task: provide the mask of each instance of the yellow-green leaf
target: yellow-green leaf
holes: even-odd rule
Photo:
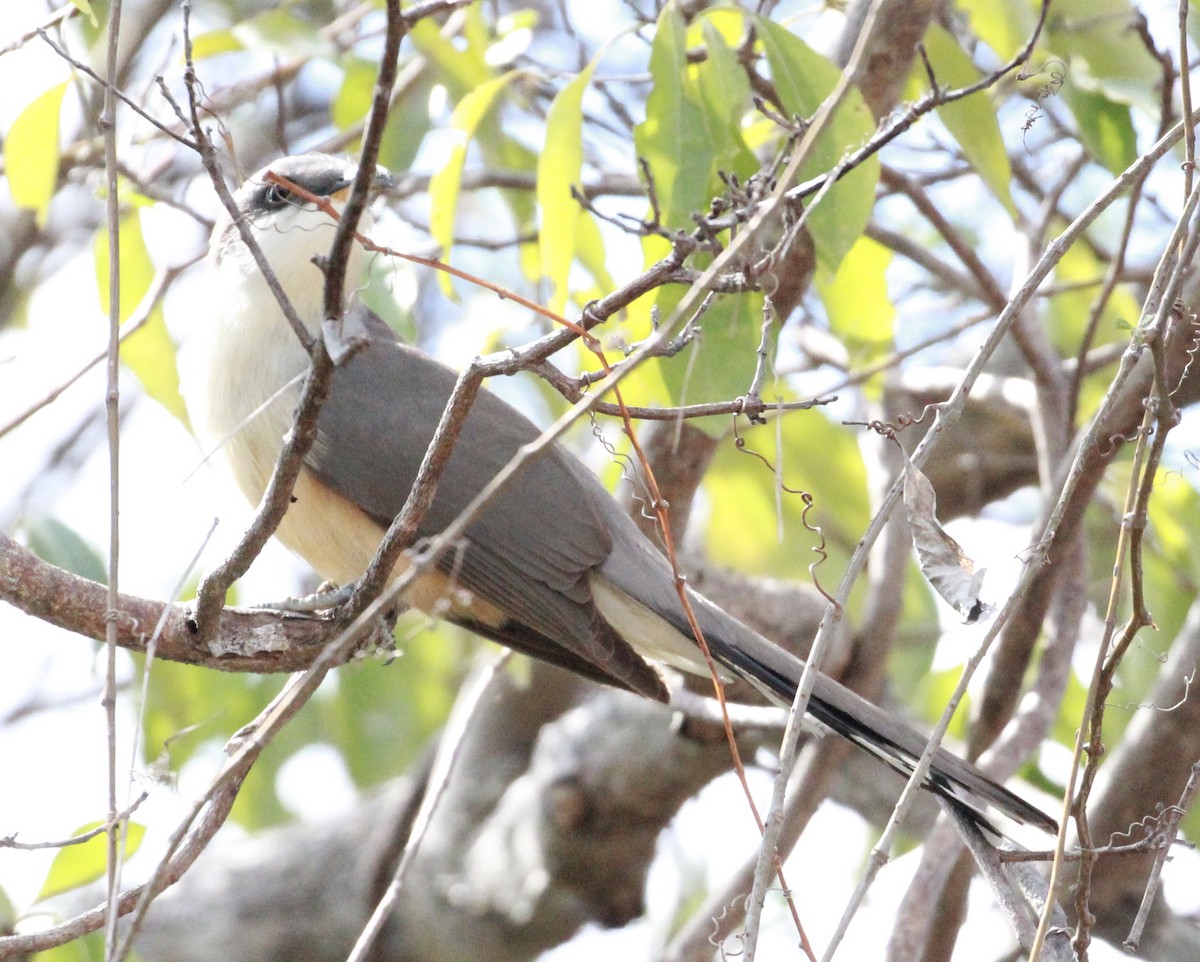
[[[695,338],[682,352],[672,357],[659,358],[653,365],[645,365],[648,375],[654,365],[661,369],[659,375],[668,392],[668,403],[675,405],[728,401],[746,393],[752,382],[757,363],[757,349],[762,339],[763,311],[763,296],[755,291],[734,296],[716,298],[700,320]],[[681,285],[661,289],[656,298],[662,317],[668,317],[674,311],[685,290]],[[694,421],[694,425],[710,433],[723,434],[728,428],[728,420],[717,418]],[[763,393],[773,392],[774,386],[769,382]],[[635,374],[631,386],[639,384]]]
[[[224,53],[244,50],[245,46],[230,29],[221,29],[203,33],[193,39],[193,61],[200,61]]]
[[[444,724],[475,642],[463,630],[444,623],[430,623],[428,618],[409,618],[401,621],[403,655],[389,666],[373,659],[352,663],[339,668],[337,697],[319,700],[315,705],[321,737],[330,740],[339,751],[354,782],[361,787],[374,786],[405,771],[420,754],[428,739]]]
[[[606,264],[606,254],[603,236],[597,223],[591,216],[583,216],[576,222],[576,233],[575,240],[578,260],[589,272],[600,290],[591,292],[588,299],[602,296],[614,289],[616,285],[609,273]]]
[[[71,0],[72,4],[83,14],[88,18],[91,27],[98,28],[99,24],[90,2],[90,0]]]
[[[634,129],[634,142],[638,157],[647,162],[663,224],[673,228],[689,228],[692,224],[692,212],[707,208],[711,195],[710,185],[713,153],[711,141],[705,132],[704,117],[687,82],[687,45],[683,18],[674,3],[668,3],[660,14],[652,46],[649,65],[654,87],[647,98],[645,120]]]
[[[995,110],[989,101],[986,92],[981,91],[966,98],[945,104],[937,109],[938,116],[962,149],[965,156],[1010,215],[1014,218],[1018,215],[1010,193],[1011,168]],[[966,87],[978,80],[981,74],[955,39],[943,28],[935,24],[929,27],[923,41],[936,81],[943,89]],[[923,64],[914,67],[910,80],[922,93],[930,88]]]
[[[1000,59],[1006,61],[1015,55],[1027,41],[1037,22],[1037,17],[1032,4],[1019,0],[1015,2],[997,2],[993,0],[956,0],[956,8],[966,14],[973,30],[996,54]]]
[[[812,50],[801,40],[779,25],[763,18],[755,19],[777,90],[788,114],[801,118],[810,118],[838,81],[841,72],[829,61]],[[815,242],[818,261],[835,271],[841,259],[862,233],[870,216],[879,174],[879,158],[871,157],[841,179],[811,213],[808,224]],[[832,170],[844,156],[863,144],[875,129],[875,123],[860,93],[854,88],[848,93],[817,140],[801,174],[801,180]]]
[[[821,527],[830,557],[816,571],[822,585],[835,585],[869,518],[866,471],[854,436],[818,411],[792,412],[764,426],[749,428],[742,423],[740,430],[746,442],[744,451],[730,443],[722,444],[704,481],[711,508],[706,546],[713,560],[739,570],[787,578],[808,578],[807,567],[819,558],[811,549],[819,543],[819,537],[804,528],[803,516],[805,504],[799,495],[783,492],[777,496],[777,482],[812,493],[815,502],[808,523]],[[758,452],[769,461],[768,465],[746,452]],[[783,538],[779,538],[779,510],[783,515]],[[778,464],[780,473],[778,479],[771,466]],[[782,441],[782,453],[777,449],[776,440]]]
[[[104,936],[103,932],[94,932],[85,936],[37,953],[29,957],[28,962],[104,962],[105,958]],[[131,954],[128,962],[137,962],[137,956]]]
[[[417,79],[406,88],[402,96],[391,105],[378,159],[393,172],[402,172],[410,169],[430,126],[429,99],[435,80],[430,70],[424,70]]]
[[[374,62],[360,58],[348,58],[344,63],[343,82],[331,105],[331,118],[335,126],[340,130],[344,130],[361,121],[367,114],[371,105],[378,68]]]
[[[1063,357],[1074,357],[1078,352],[1088,324],[1099,281],[1104,275],[1107,266],[1088,245],[1076,244],[1066,250],[1055,266],[1054,281],[1061,290],[1046,300],[1044,324],[1055,348]],[[1130,326],[1136,325],[1140,312],[1139,303],[1126,285],[1118,285],[1114,290],[1092,336],[1091,347],[1128,340]],[[1107,391],[1109,377],[1105,371],[1098,371],[1084,378],[1078,401],[1079,415],[1084,418],[1091,417]],[[1114,225],[1119,221],[1119,214],[1114,210],[1107,213]],[[1063,226],[1060,222],[1051,229],[1058,230]]]
[[[101,833],[87,841],[63,847],[54,859],[37,901],[40,901],[87,884],[105,875],[107,860],[107,837],[105,833]],[[124,855],[127,859],[137,850],[145,834],[145,826],[132,822],[127,824],[124,834]],[[83,836],[104,823],[96,822],[80,827],[71,837]]]
[[[11,125],[4,144],[5,170],[13,202],[20,207],[34,208],[39,223],[43,223],[56,186],[59,166],[59,124],[62,101],[68,84],[64,82],[43,93],[27,106]]]
[[[760,167],[757,159],[747,145],[741,133],[742,119],[751,100],[751,92],[745,69],[712,20],[707,18],[703,22],[701,31],[707,58],[689,69],[696,77],[697,100],[704,117],[707,131],[712,144],[713,164],[709,177],[711,181],[719,171],[731,171],[745,179]]]
[[[157,304],[143,327],[124,340],[121,346],[121,360],[138,378],[147,394],[186,424],[186,412],[180,393],[175,357],[175,347],[167,330],[161,304]],[[155,272],[141,228],[140,218],[135,211],[121,219],[119,240],[120,318],[124,322],[139,305],[151,287]],[[107,314],[110,288],[109,281],[109,245],[107,228],[103,227],[96,232],[94,251],[101,312]]]
[[[861,363],[875,359],[892,348],[892,326],[896,312],[887,291],[886,270],[891,261],[891,251],[867,237],[861,237],[843,259],[836,273],[832,274],[822,266],[816,272],[816,285],[824,304],[831,328],[856,362]]]
[[[492,79],[464,96],[453,111],[449,128],[457,136],[448,159],[432,177],[430,183],[430,229],[433,237],[440,245],[443,259],[448,259],[453,242],[454,221],[467,149],[478,127],[490,110],[499,94],[520,73],[513,71]],[[452,296],[453,289],[450,277],[444,272],[439,272],[442,288],[447,296]]]
[[[537,166],[536,196],[541,213],[541,223],[539,233],[540,273],[551,285],[550,310],[562,314],[567,300],[569,272],[575,257],[577,225],[584,215],[570,188],[579,184],[582,170],[582,97],[591,80],[597,60],[595,59],[560,91],[551,104],[545,121],[546,139]]]
[[[438,74],[450,89],[453,100],[461,97],[478,88],[492,79],[492,73],[482,53],[473,47],[459,50],[448,36],[443,34],[439,25],[435,20],[430,18],[422,20],[413,26],[408,35],[415,48],[421,51],[436,67]],[[472,17],[468,11],[468,20]]]

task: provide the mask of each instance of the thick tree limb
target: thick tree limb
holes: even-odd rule
[[[227,609],[218,636],[209,644],[200,644],[189,606],[121,594],[117,612],[118,647],[142,653],[158,627],[155,653],[158,658],[225,671],[246,672],[288,672],[306,669],[337,630],[330,620],[273,611]],[[41,559],[0,531],[0,599],[45,622],[98,641],[103,640],[108,615],[105,586],[57,568]]]

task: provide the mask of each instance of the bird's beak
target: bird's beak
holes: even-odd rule
[[[379,193],[386,192],[395,188],[396,184],[394,177],[388,169],[381,165],[377,165],[374,178],[372,184],[372,189],[373,193]]]
[[[369,198],[372,200],[380,194],[385,193],[395,187],[395,180],[389,170],[381,165],[377,165],[374,177],[371,184]],[[343,203],[348,199],[353,181],[353,177],[344,181],[340,187],[330,195],[331,199]]]

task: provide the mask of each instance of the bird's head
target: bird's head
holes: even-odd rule
[[[328,213],[286,185],[267,176],[271,173],[319,198],[327,200],[340,215],[359,167],[354,162],[327,154],[311,153],[280,158],[251,176],[234,194],[239,218],[249,228],[301,320],[315,327],[323,313],[325,275],[319,264],[329,255],[337,223]],[[222,276],[232,275],[252,299],[267,298],[266,305],[275,302],[234,220],[224,217],[215,226],[210,246],[210,256]],[[346,274],[346,290],[353,290],[360,282],[365,270],[365,250],[356,242],[352,247]],[[392,180],[386,169],[377,168],[374,186],[377,190],[391,186]],[[368,233],[374,223],[368,209],[360,220],[359,233]]]

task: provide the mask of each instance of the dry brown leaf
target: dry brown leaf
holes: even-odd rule
[[[905,478],[903,500],[920,566],[927,579],[941,597],[963,615],[967,623],[972,624],[991,612],[995,606],[981,602],[979,592],[986,569],[975,570],[974,562],[966,556],[959,544],[943,529],[936,517],[936,500],[934,490],[928,478],[905,457]]]

